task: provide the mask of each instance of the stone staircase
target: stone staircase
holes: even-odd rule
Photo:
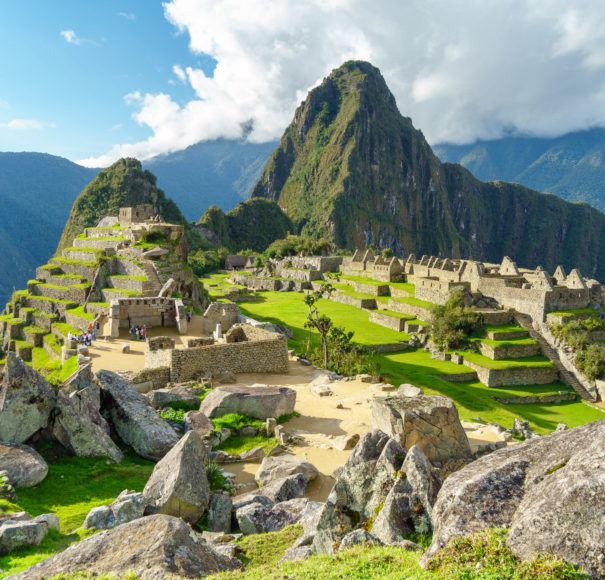
[[[590,393],[581,383],[577,378],[563,363],[558,353],[549,343],[543,335],[534,328],[531,318],[528,316],[520,313],[516,313],[515,318],[518,324],[527,330],[530,336],[538,342],[544,354],[556,367],[559,372],[561,379],[575,390],[582,399],[592,402],[596,402],[596,397]]]
[[[141,265],[148,279],[148,283],[146,287],[146,291],[145,294],[149,296],[158,296],[161,290],[163,285],[158,275],[154,264],[148,260],[142,260]]]

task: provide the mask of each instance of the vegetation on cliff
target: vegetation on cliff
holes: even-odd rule
[[[125,158],[118,161],[98,174],[79,195],[73,205],[58,246],[57,251],[69,246],[74,238],[83,232],[85,228],[95,226],[102,217],[110,215],[118,216],[119,207],[132,207],[142,204],[152,204],[155,212],[163,217],[166,222],[185,225],[187,237],[190,245],[199,246],[198,236],[194,233],[174,201],[166,197],[163,191],[157,188],[155,176],[151,172],[144,170],[138,160],[131,158]]]
[[[262,197],[276,201],[293,220],[299,233],[313,237],[327,236],[339,246],[348,249],[363,248],[372,242],[378,248],[391,248],[397,256],[412,253],[468,258],[499,262],[506,254],[523,266],[534,267],[540,264],[551,270],[560,262],[567,270],[577,266],[584,275],[605,279],[605,267],[598,258],[605,250],[605,216],[586,204],[566,202],[555,196],[536,192],[519,185],[500,182],[482,183],[460,165],[439,162],[420,131],[414,128],[410,119],[400,115],[394,98],[377,68],[365,62],[347,62],[326,78],[320,86],[312,90],[296,112],[252,193],[253,198]]]
[[[214,244],[222,246],[233,252],[248,249],[258,252],[262,252],[275,240],[284,238],[293,231],[294,227],[291,221],[275,202],[264,199],[252,199],[237,205],[233,210],[226,213],[216,206],[211,206],[200,219],[195,228],[205,239]]]

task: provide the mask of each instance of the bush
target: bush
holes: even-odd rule
[[[588,345],[590,341],[589,336],[589,332],[597,330],[605,330],[605,321],[595,317],[585,318],[580,320],[576,319],[564,324],[556,324],[551,327],[553,334],[558,338],[565,341],[572,349],[582,349]]]
[[[591,344],[584,349],[580,350],[576,356],[575,363],[578,369],[590,379],[594,380],[602,376],[605,372],[605,346],[595,344]]]
[[[212,271],[218,270],[224,266],[227,254],[226,249],[222,248],[217,251],[215,250],[199,250],[195,253],[189,255],[187,262],[197,277],[202,276]]]
[[[429,335],[438,348],[445,350],[465,347],[468,343],[470,335],[479,329],[483,323],[482,315],[464,306],[464,289],[459,287],[454,289],[445,305],[437,305],[433,307],[430,321],[427,330]]]
[[[219,465],[213,462],[209,462],[206,466],[206,474],[211,491],[216,491],[223,490],[227,489],[227,478],[225,477],[221,468]]]

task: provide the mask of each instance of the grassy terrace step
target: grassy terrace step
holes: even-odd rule
[[[1,315],[0,318],[0,322],[5,322],[11,325],[21,325],[25,324],[25,321],[21,318],[16,318],[9,314],[5,315]]]
[[[41,301],[50,302],[58,304],[66,305],[68,310],[71,307],[76,307],[77,303],[73,301],[69,300],[61,299],[55,299],[44,296],[34,295],[28,295],[28,301]],[[68,306],[72,304],[74,306]]]
[[[93,321],[95,317],[95,315],[91,313],[85,312],[83,306],[78,306],[78,307],[71,309],[67,310],[66,314],[68,313],[75,316],[91,321]]]
[[[129,275],[111,275],[110,277],[113,279],[133,280],[136,281],[146,281],[148,280],[147,276],[139,275],[141,276]]]
[[[50,259],[54,264],[79,265],[93,268],[96,267],[96,261],[88,261],[68,258],[60,257]]]
[[[70,331],[73,334],[78,334],[82,331],[78,329],[67,323],[59,322],[54,322],[52,326],[53,331],[54,331],[62,337],[67,337]]]
[[[120,294],[128,296],[140,296],[143,294],[139,291],[113,288],[103,288],[102,293],[116,294]]]
[[[378,296],[371,294],[363,293],[355,291],[352,287],[346,284],[336,283],[332,283],[332,286],[337,289],[341,293],[356,299],[369,299],[378,301],[386,304],[390,298],[389,296]]]
[[[466,351],[455,351],[459,354],[463,355],[464,359],[484,368],[497,370],[504,369],[529,368],[545,368],[554,366],[549,359],[543,356],[538,356],[516,359],[511,359],[493,360],[476,352]]]
[[[529,336],[529,332],[522,327],[515,324],[507,324],[505,325],[483,325],[482,331],[486,336],[486,338],[493,340],[507,340],[515,338],[523,338]]]
[[[402,298],[391,298],[393,301],[418,307],[423,308],[430,310],[434,305],[433,303],[426,301],[413,297],[406,297]]]
[[[537,345],[538,341],[530,337],[519,337],[521,338],[502,339],[498,340],[486,338],[472,338],[470,342],[479,342],[495,347],[518,346],[533,345]]]
[[[386,309],[380,309],[378,312],[385,315],[400,319],[405,319],[403,320],[411,321],[416,320],[414,316],[412,315],[407,314],[393,311]]]
[[[582,308],[578,309],[574,309],[558,311],[552,311],[546,314],[546,321],[551,324],[564,324],[576,319],[583,319],[593,317],[600,316],[600,312],[591,308]]]

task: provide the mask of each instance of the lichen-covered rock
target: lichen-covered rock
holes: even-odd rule
[[[102,405],[109,415],[114,426],[120,438],[134,449],[136,453],[145,458],[157,461],[163,457],[178,441],[178,436],[169,424],[161,418],[144,396],[137,392],[133,385],[115,373],[101,369],[96,375],[101,387]]]
[[[277,417],[293,412],[296,400],[296,391],[288,387],[278,387],[263,385],[253,386],[239,385],[220,386],[208,394],[200,406],[200,410],[210,419],[232,413],[237,413],[262,420],[273,417]]]
[[[199,406],[200,402],[199,398],[192,392],[182,386],[177,386],[170,389],[161,389],[153,390],[146,395],[155,409],[160,409],[171,404],[176,402],[194,406]]]
[[[522,559],[529,559],[539,552],[550,553],[578,567],[583,567],[586,573],[596,578],[605,574],[605,443],[605,419],[575,428],[528,441],[489,454],[449,476],[440,491],[432,515],[435,530],[431,546],[421,560],[424,565],[455,536],[467,536],[488,527],[509,528],[507,543],[514,553]]]
[[[417,395],[412,398],[398,394],[394,396],[373,399],[371,406],[373,427],[381,430],[397,440],[407,450],[416,444],[431,462],[445,462],[457,459],[472,459],[472,454],[469,442],[460,422],[455,405],[449,398],[439,396]]]
[[[197,578],[224,571],[241,569],[242,565],[238,560],[221,555],[214,550],[181,519],[165,515],[155,515],[138,519],[109,530],[100,532],[84,540],[14,576],[18,580],[41,580],[63,574],[68,575],[84,570],[94,575],[111,574],[121,578],[130,573],[144,580],[161,580],[174,577]]]
[[[207,437],[215,429],[214,425],[206,415],[200,411],[188,411],[183,418],[185,425],[185,430],[187,431],[191,430],[196,431],[201,438]]]
[[[3,380],[0,389],[0,441],[7,443],[23,443],[39,430],[47,426],[51,412],[54,408],[56,399],[53,389],[49,382],[33,369],[27,365],[13,352],[9,352],[7,356],[3,374]]]
[[[179,517],[190,523],[196,523],[207,508],[210,500],[210,491],[206,473],[206,465],[208,461],[206,449],[202,441],[195,431],[191,431],[186,434],[180,440],[155,467],[144,489],[143,493],[147,504],[146,513],[159,513]]]
[[[320,508],[321,504],[312,501],[307,498],[298,498],[276,504],[272,508],[268,508],[261,504],[257,503],[251,503],[237,510],[236,515],[237,521],[241,531],[245,534],[253,534],[279,531],[285,527],[296,523],[303,517],[309,513]]]
[[[430,515],[442,482],[438,474],[418,447],[414,446],[408,452],[396,480],[380,510],[377,514],[371,530],[373,535],[386,544],[399,544],[409,535],[413,533],[428,533],[431,529],[431,522]]]
[[[6,471],[10,481],[14,487],[32,487],[43,481],[48,472],[48,466],[42,457],[33,449],[27,445],[13,444],[4,444],[0,443],[0,471]]]
[[[229,533],[231,529],[232,510],[233,502],[230,496],[224,493],[211,493],[207,512],[208,530],[212,532],[222,532]]]
[[[393,439],[380,430],[375,430],[364,435],[347,460],[322,510],[317,527],[317,534],[314,540],[314,550],[318,553],[330,554],[335,551],[346,534],[360,527],[363,522],[374,518],[384,503],[394,483],[405,458],[405,450]]]
[[[275,503],[286,501],[292,499],[303,497],[307,486],[307,481],[305,476],[301,472],[284,478],[271,481],[263,487],[243,495],[236,497],[236,501],[241,501],[246,498],[260,495],[268,497]]]
[[[308,462],[297,458],[292,455],[284,455],[275,457],[265,457],[255,475],[255,479],[259,484],[264,486],[272,481],[289,477],[300,473],[304,476],[308,483],[317,477],[319,472],[315,466]]]
[[[57,394],[57,399],[52,430],[53,434],[62,445],[79,457],[91,457],[104,456],[109,457],[118,463],[122,462],[123,454],[104,429],[96,423],[90,420],[90,416],[95,410],[83,411],[89,404],[79,398],[79,392],[74,392],[70,395],[60,390]]]
[[[33,519],[19,515],[18,519],[10,519],[3,521],[0,525],[0,554],[5,554],[27,545],[39,545],[46,536],[50,528],[59,530],[59,519],[53,514],[44,514]]]
[[[91,509],[87,515],[83,525],[84,528],[105,529],[111,529],[117,526],[134,520],[143,516],[145,507],[145,499],[142,493],[135,492],[130,490],[123,490],[110,506],[101,506]]]
[[[338,551],[342,551],[353,546],[359,544],[380,545],[383,543],[372,534],[363,529],[357,529],[347,534],[342,540],[338,549]]]

